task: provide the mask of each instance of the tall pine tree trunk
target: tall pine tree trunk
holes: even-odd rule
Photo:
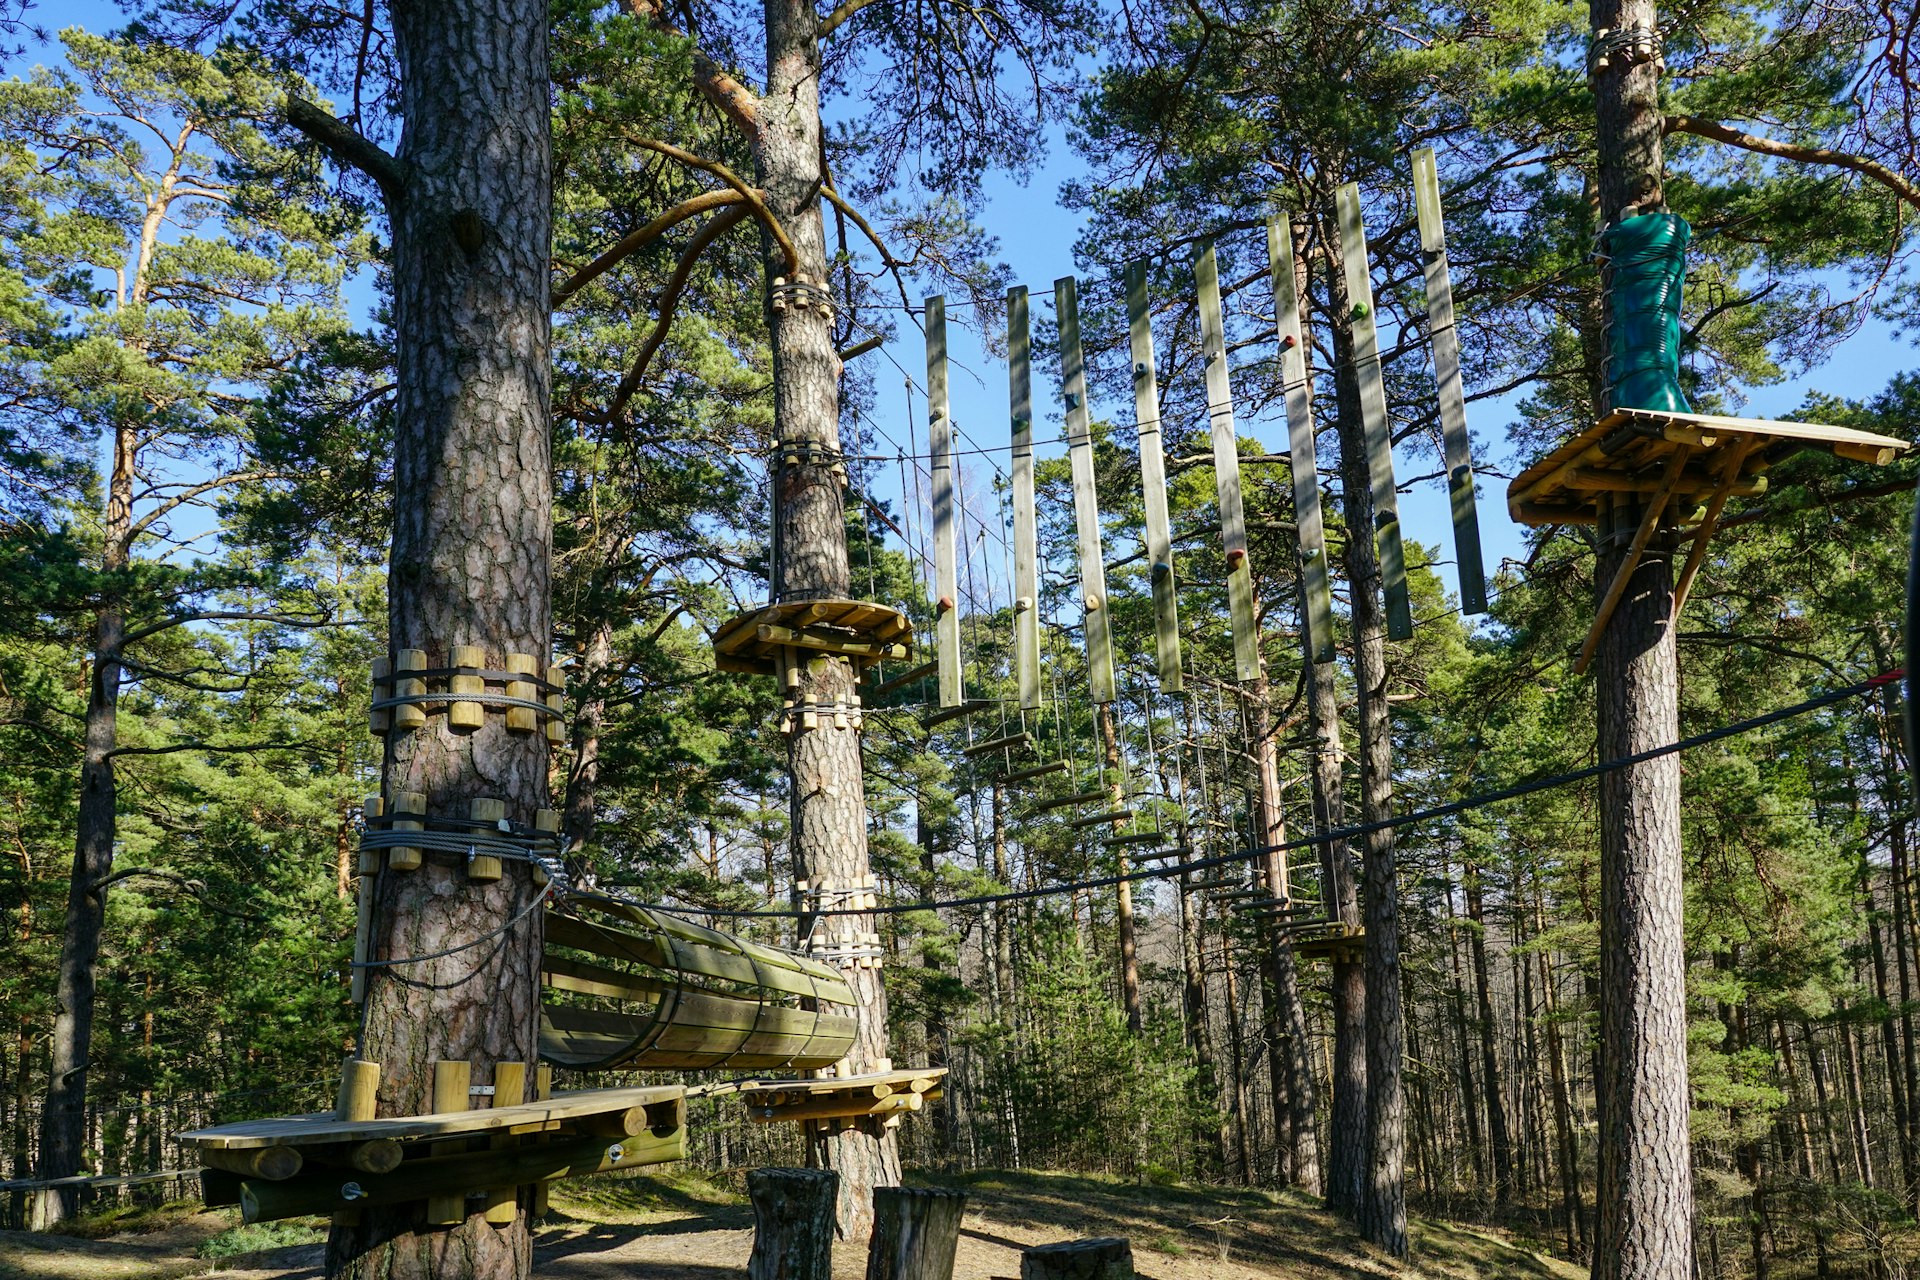
[[[1364,836],[1367,1108],[1366,1170],[1356,1224],[1369,1241],[1399,1258],[1408,1252],[1404,1173],[1405,1156],[1403,995],[1400,971],[1394,831],[1382,828]],[[1329,226],[1327,278],[1334,345],[1340,372],[1336,380],[1346,546],[1359,743],[1362,822],[1381,822],[1392,814],[1392,751],[1386,687],[1385,626],[1380,565],[1372,532],[1376,523],[1358,388],[1350,359],[1353,348],[1350,306],[1338,255],[1338,243]]]
[[[395,649],[424,649],[429,668],[449,665],[454,645],[480,645],[493,663],[510,653],[549,655],[552,503],[549,401],[550,153],[546,6],[529,0],[496,0],[482,12],[456,0],[409,0],[393,5],[395,41],[403,70],[401,150],[387,181],[393,239],[396,354],[395,489],[389,580],[390,640]],[[467,1060],[476,1086],[489,1083],[494,1064],[536,1059],[542,921],[530,865],[509,859],[499,881],[472,881],[460,860],[430,855],[424,867],[380,873],[369,955],[385,961],[466,948],[439,958],[372,971],[360,1054],[381,1064],[380,1115],[429,1112],[435,1061]],[[511,733],[498,713],[473,732],[452,733],[444,715],[429,714],[423,729],[387,735],[385,794],[421,792],[429,815],[465,818],[476,797],[503,799],[509,821],[528,830],[548,801],[548,745],[543,732]],[[526,1277],[531,1264],[526,1214],[492,1226],[477,1211],[452,1228],[423,1227],[418,1205],[370,1209],[332,1229],[328,1274],[337,1277]]]
[[[1143,1006],[1138,964],[1136,928],[1131,881],[1123,877],[1116,886],[1116,918],[1119,952],[1119,971],[1122,1000],[1130,1031],[1137,1036],[1144,1030]],[[1110,810],[1120,810],[1126,805],[1125,778],[1112,704],[1102,704],[1095,708],[1108,778],[1108,801]],[[1115,846],[1116,874],[1124,877],[1130,872],[1130,862],[1125,853],[1125,846]],[[1117,821],[1113,829],[1117,833],[1124,824]]]
[[[1599,1146],[1598,1223],[1592,1273],[1596,1280],[1690,1280],[1693,1262],[1679,759],[1670,754],[1605,774],[1601,783],[1601,869]],[[1599,644],[1596,672],[1600,760],[1614,760],[1669,743],[1678,738],[1678,668],[1673,611],[1671,540],[1657,538],[1635,570]],[[1616,55],[1592,79],[1598,119],[1598,204],[1603,228],[1630,214],[1663,210],[1661,127],[1657,63]],[[1632,501],[1621,501],[1601,521],[1595,592],[1605,592],[1644,513]],[[1590,21],[1596,31],[1658,30],[1653,0],[1591,0]]]
[[[798,464],[781,466],[776,483],[774,596],[782,602],[849,596],[850,589],[839,431],[840,368],[830,317],[810,306],[772,307],[770,294],[767,315],[773,350],[775,422],[782,443],[803,446]],[[800,277],[820,285],[828,267],[821,207],[820,52],[816,9],[804,0],[766,0],[765,17],[768,81],[757,110],[753,155],[767,204],[794,244]],[[864,882],[870,871],[859,732],[823,715],[815,729],[793,724],[788,747],[792,850],[795,877],[839,887]],[[899,1183],[898,1145],[892,1129],[872,1133],[809,1124],[812,1155],[839,1174],[838,1229],[845,1238],[865,1238],[872,1223],[872,1188]],[[847,971],[859,1001],[859,1031],[843,1065],[851,1074],[875,1071],[888,1057],[886,992],[879,968]],[[846,706],[856,691],[855,671],[845,658],[816,653],[804,661],[796,701]],[[785,258],[770,237],[764,237],[768,281],[786,272]],[[872,917],[851,917],[854,929],[871,929]]]
[[[601,738],[604,727],[606,699],[605,679],[612,659],[610,624],[597,620],[584,643],[577,668],[570,683],[579,689],[579,701],[571,733],[572,757],[569,762],[561,825],[570,850],[577,859],[596,834]]]
[[[1475,979],[1483,1087],[1485,1091],[1495,1199],[1496,1203],[1504,1205],[1509,1201],[1513,1187],[1513,1165],[1512,1148],[1495,1044],[1495,1030],[1486,949],[1486,925],[1479,868],[1468,862],[1464,867],[1466,906],[1470,923],[1469,950]]]

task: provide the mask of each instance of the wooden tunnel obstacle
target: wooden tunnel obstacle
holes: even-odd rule
[[[547,995],[541,1010],[541,1057],[549,1063],[576,1068],[695,1069],[816,1069],[839,1062],[854,1041],[856,995],[842,974],[822,961],[749,941],[661,912],[601,895],[577,893],[549,913],[541,976]],[[816,1007],[799,1008],[801,998]]]
[[[179,1134],[200,1156],[204,1200],[209,1206],[239,1205],[246,1223],[313,1214],[352,1214],[363,1208],[425,1201],[428,1221],[447,1225],[480,1211],[494,1224],[512,1223],[519,1210],[521,1186],[541,1189],[553,1179],[685,1159],[686,1152],[685,1088],[677,1085],[549,1093],[545,1068],[533,1073],[536,1100],[523,1102],[529,1078],[526,1063],[495,1063],[492,1085],[475,1091],[468,1062],[448,1060],[434,1064],[434,1114],[380,1118],[373,1114],[380,1066],[360,1059],[346,1060],[339,1104],[333,1112],[240,1122]],[[490,1105],[471,1108],[476,1097]]]
[[[1629,548],[1598,608],[1574,669],[1584,671],[1640,557],[1664,524],[1679,527],[1680,536],[1693,542],[1674,588],[1673,615],[1679,615],[1728,500],[1763,493],[1767,468],[1803,449],[1823,449],[1845,459],[1884,466],[1910,447],[1905,441],[1847,427],[1671,411],[1626,408],[1613,411],[1521,472],[1508,487],[1509,512],[1516,521],[1535,525],[1600,523],[1603,511],[1619,499],[1646,508]]]

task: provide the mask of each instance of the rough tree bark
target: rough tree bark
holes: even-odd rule
[[[561,826],[576,859],[594,837],[596,829],[601,736],[605,717],[605,678],[612,659],[610,624],[597,621],[582,648],[579,664],[570,683],[579,689],[578,706],[571,732],[572,753],[568,768]]]
[[[1403,993],[1400,972],[1394,832],[1385,828],[1364,836],[1366,1031],[1366,1168],[1356,1224],[1371,1242],[1400,1258],[1408,1253],[1404,1172],[1405,1158]],[[1363,532],[1346,540],[1359,745],[1362,821],[1370,824],[1390,817],[1392,805],[1392,753],[1388,704],[1381,574],[1374,538]],[[1344,520],[1349,531],[1372,531],[1376,525],[1359,394],[1350,358],[1353,347],[1350,307],[1339,259],[1338,237],[1327,227],[1329,313],[1340,374],[1336,377]]]
[[[447,665],[453,645],[480,645],[492,663],[511,653],[550,653],[551,466],[549,418],[550,165],[546,7],[531,0],[407,0],[392,7],[404,123],[398,157],[388,156],[306,103],[290,104],[292,121],[378,180],[387,198],[394,254],[396,362],[395,490],[389,579],[390,643],[426,651],[429,666]],[[543,930],[530,866],[509,859],[498,882],[471,881],[457,862],[431,856],[420,870],[380,873],[369,955],[390,961],[498,938],[441,958],[371,971],[359,1053],[382,1064],[381,1115],[429,1111],[434,1061],[468,1060],[480,1085],[499,1062],[531,1062],[537,1057],[538,965]],[[548,746],[543,732],[511,733],[498,713],[473,732],[452,733],[444,715],[430,714],[423,729],[388,734],[384,791],[425,794],[427,814],[465,817],[476,796],[502,799],[509,819],[528,829],[548,802]],[[476,1211],[455,1227],[424,1227],[416,1206],[368,1210],[331,1230],[327,1266],[332,1277],[526,1277],[531,1262],[526,1216],[496,1227]]]
[[[775,420],[782,442],[815,446],[799,464],[781,468],[776,487],[774,596],[782,602],[847,596],[850,589],[838,423],[841,362],[835,350],[831,319],[813,307],[773,307],[770,286],[767,314],[773,349]],[[768,0],[764,10],[769,82],[756,110],[755,166],[768,205],[794,245],[803,279],[824,282],[829,268],[821,209],[820,53],[817,12],[808,0]],[[791,837],[795,877],[841,885],[863,882],[870,871],[860,737],[826,715],[815,730],[794,726],[789,738]],[[882,1128],[880,1135],[810,1124],[810,1154],[839,1174],[838,1228],[844,1238],[865,1238],[872,1226],[872,1188],[899,1183],[900,1164],[894,1131]],[[875,1070],[887,1056],[887,999],[880,969],[852,969],[847,975],[859,998],[859,1032],[843,1066],[855,1073]],[[797,700],[847,706],[856,688],[852,665],[837,655],[815,655],[806,661]],[[771,237],[764,237],[768,281],[786,272],[785,258]],[[867,929],[872,918],[859,916],[852,927]]]
[[[1689,1137],[1679,758],[1670,754],[1603,775],[1601,786],[1601,906],[1597,1228],[1592,1273],[1596,1280],[1687,1280],[1693,1271],[1691,1155]],[[1673,620],[1671,541],[1662,538],[1642,558],[1600,642],[1596,667],[1599,759],[1613,760],[1671,742],[1678,737],[1678,665]],[[1616,56],[1592,77],[1598,121],[1597,196],[1602,227],[1635,213],[1664,210],[1658,63]],[[1595,592],[1605,592],[1643,512],[1622,501],[1602,523]],[[1653,0],[1591,0],[1590,21],[1595,31],[1658,30]]]
[[[1510,1200],[1513,1188],[1513,1167],[1512,1148],[1495,1043],[1495,1031],[1486,948],[1486,927],[1480,869],[1471,862],[1464,865],[1465,898],[1468,917],[1472,927],[1469,933],[1469,948],[1476,990],[1478,1032],[1486,1103],[1495,1202],[1504,1205]]]

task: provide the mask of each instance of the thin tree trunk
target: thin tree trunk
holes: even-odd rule
[[[1487,1107],[1488,1133],[1491,1152],[1495,1203],[1505,1205],[1510,1201],[1513,1188],[1513,1156],[1495,1042],[1495,1033],[1486,948],[1486,922],[1479,868],[1468,862],[1465,870],[1465,895],[1468,918],[1473,927],[1469,933],[1469,949],[1476,989],[1483,1082]]]
[[[550,578],[552,513],[549,399],[550,147],[546,8],[532,0],[499,0],[485,12],[445,0],[408,0],[393,7],[394,35],[402,67],[402,187],[390,194],[397,374],[394,518],[389,582],[390,640],[395,648],[424,650],[430,667],[448,666],[454,645],[479,645],[493,661],[518,652],[546,660],[551,651]],[[380,1115],[428,1112],[436,1060],[465,1060],[483,1085],[496,1064],[537,1058],[538,966],[544,928],[530,865],[508,859],[499,881],[472,881],[458,861],[431,857],[417,870],[379,875],[370,956],[386,961],[465,948],[437,958],[370,971],[360,1055],[381,1063]],[[443,715],[430,713],[423,729],[386,735],[385,794],[421,793],[429,815],[465,818],[475,797],[502,799],[508,820],[527,830],[548,802],[548,742],[543,732],[515,733],[494,713],[475,731],[454,733]],[[531,1266],[526,1214],[494,1226],[476,1212],[451,1229],[423,1227],[418,1205],[369,1209],[332,1229],[328,1252],[329,1276],[397,1280],[425,1277],[526,1277]]]
[[[601,741],[604,726],[606,699],[605,683],[612,656],[610,624],[603,620],[594,623],[582,650],[573,683],[579,689],[579,701],[571,735],[572,757],[568,764],[562,824],[571,853],[578,859],[595,838]]]
[[[1467,1004],[1453,897],[1450,888],[1446,895],[1450,981],[1449,1002],[1455,1050],[1454,1063],[1459,1089],[1459,1102],[1476,1188],[1486,1185],[1486,1160],[1480,1121],[1480,1093],[1473,1075],[1473,1058],[1469,1044]],[[1443,852],[1441,872],[1443,879],[1451,881],[1452,870]]]
[[[1137,941],[1131,882],[1123,877],[1116,886],[1116,921],[1119,950],[1119,972],[1122,1001],[1130,1030],[1137,1036],[1144,1031],[1143,1005],[1137,955]],[[1110,703],[1097,706],[1097,719],[1107,774],[1109,809],[1120,810],[1126,803],[1125,778],[1116,725]],[[1123,845],[1115,849],[1116,873],[1125,878],[1131,868]],[[1122,824],[1116,822],[1114,830],[1118,832]]]

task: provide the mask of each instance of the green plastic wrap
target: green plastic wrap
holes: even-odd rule
[[[1688,222],[1672,213],[1651,213],[1625,219],[1605,231],[1601,247],[1611,263],[1611,317],[1607,382],[1610,407],[1685,412],[1691,411],[1678,380],[1681,335],[1680,312],[1685,276],[1685,251],[1692,234]]]

